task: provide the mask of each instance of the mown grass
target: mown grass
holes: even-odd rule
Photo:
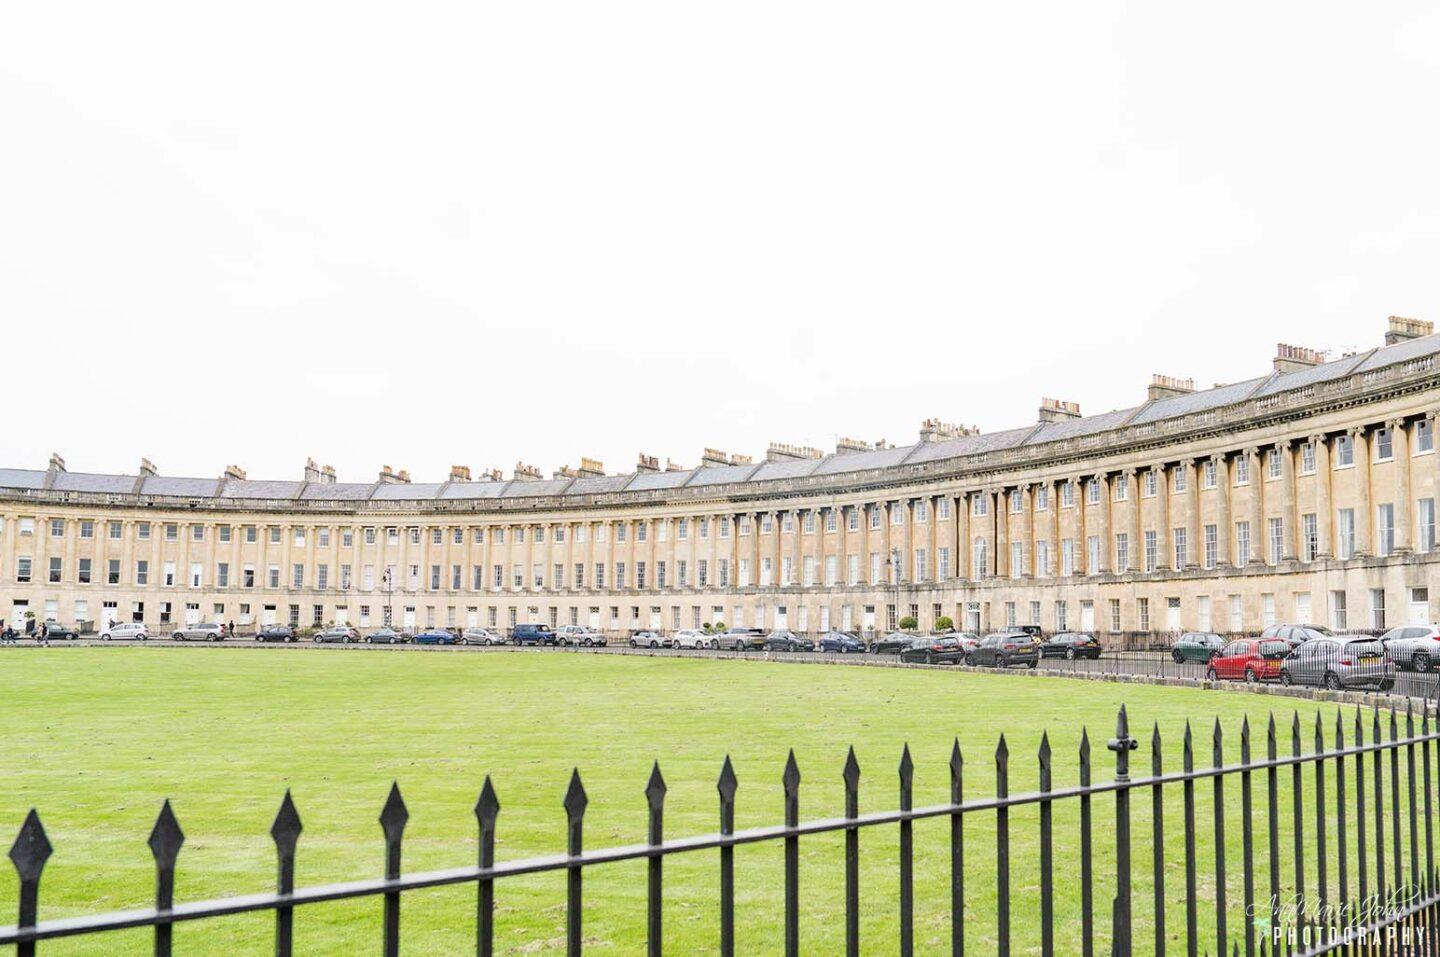
[[[916,806],[947,801],[952,740],[964,751],[966,797],[993,794],[997,738],[1007,736],[1011,794],[1035,789],[1042,732],[1049,734],[1056,788],[1076,784],[1081,730],[1089,727],[1096,781],[1112,778],[1115,757],[1104,748],[1123,701],[1142,745],[1131,758],[1137,774],[1149,773],[1152,724],[1161,728],[1164,768],[1178,770],[1185,722],[1195,722],[1197,767],[1210,765],[1212,722],[1225,725],[1227,760],[1237,760],[1240,719],[1249,715],[1261,757],[1268,709],[1280,707],[1282,755],[1296,703],[1308,750],[1318,709],[1332,738],[1336,707],[1247,695],[1063,679],[756,662],[530,653],[377,653],[283,649],[50,648],[0,652],[0,843],[7,844],[28,807],[38,807],[56,850],[41,884],[42,919],[146,904],[153,893],[153,870],[145,841],[162,799],[170,797],[186,836],[176,889],[180,901],[272,887],[275,861],[267,831],[285,787],[291,789],[304,823],[296,871],[301,884],[379,876],[383,862],[378,814],[392,779],[399,782],[411,813],[403,852],[407,871],[471,864],[476,854],[475,797],[488,772],[502,803],[497,853],[501,860],[564,850],[563,792],[572,767],[579,767],[590,799],[584,838],[590,848],[645,840],[645,780],[658,759],[669,786],[664,825],[668,836],[708,833],[718,826],[716,777],[728,753],[739,778],[737,827],[772,825],[782,818],[781,770],[792,746],[802,773],[801,818],[839,815],[843,807],[842,765],[851,744],[861,765],[861,811],[895,807],[901,749],[908,742],[914,761]],[[589,870],[585,880],[585,938],[596,953],[633,954],[645,947],[645,864],[636,862]],[[666,860],[664,934],[668,953],[714,953],[718,933],[716,852]],[[503,881],[497,891],[497,950],[503,954],[563,950],[564,876]],[[843,952],[843,835],[801,841],[802,952]],[[737,850],[739,953],[776,953],[782,942],[783,866],[778,844]],[[449,955],[473,950],[475,894],[468,885],[407,894],[401,934],[406,954]],[[916,945],[920,953],[949,953],[949,822],[935,818],[915,824]],[[861,832],[861,932],[866,953],[896,950],[897,829],[885,826]],[[297,953],[350,955],[378,947],[379,901],[305,907],[296,916]],[[993,952],[996,936],[995,813],[967,818],[966,933],[971,953]],[[1038,810],[1030,806],[1010,813],[1012,929],[1016,954],[1039,950]],[[1071,799],[1054,806],[1057,952],[1080,952],[1079,808]],[[271,953],[271,917],[244,916],[177,927],[177,953]],[[1172,950],[1184,934],[1184,845],[1181,789],[1166,789],[1161,850]],[[1153,937],[1151,795],[1133,794],[1135,909],[1141,951]],[[1095,925],[1107,933],[1115,868],[1113,794],[1095,797]],[[1196,785],[1203,948],[1214,951],[1212,784]],[[1230,929],[1241,929],[1241,782],[1227,779]],[[46,944],[46,954],[143,954],[150,936],[139,931]],[[1267,894],[1266,776],[1254,775],[1257,887]],[[1282,885],[1293,885],[1289,769],[1279,773]],[[13,922],[17,888],[8,866],[0,880],[0,922]],[[1314,845],[1314,801],[1306,770],[1304,843]],[[1335,879],[1334,814],[1330,817],[1331,884]]]

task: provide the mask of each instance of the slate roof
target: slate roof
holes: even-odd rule
[[[147,476],[139,483],[142,495],[197,498],[266,499],[297,499],[307,501],[345,501],[472,500],[577,495],[711,486],[731,483],[764,482],[844,473],[931,462],[992,451],[1026,447],[1176,418],[1440,354],[1440,335],[1430,335],[1284,374],[1277,373],[1090,416],[953,439],[872,451],[835,453],[820,459],[788,460],[750,465],[704,466],[690,470],[531,481],[488,481],[398,484],[302,482]],[[51,481],[53,490],[96,493],[132,493],[138,476],[56,471]],[[42,470],[0,468],[0,489],[43,490],[49,473]]]

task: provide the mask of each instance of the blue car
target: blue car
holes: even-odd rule
[[[451,633],[442,629],[430,629],[415,636],[414,643],[419,644],[451,645],[458,643],[456,637]]]
[[[862,653],[866,651],[866,644],[855,635],[836,631],[824,635],[819,643],[819,650],[823,652],[854,653]]]
[[[550,626],[543,624],[526,624],[522,623],[514,626],[511,630],[511,638],[514,644],[518,646],[531,645],[558,645],[558,635]]]

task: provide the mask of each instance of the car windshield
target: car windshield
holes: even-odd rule
[[[1259,654],[1263,657],[1267,658],[1284,657],[1290,653],[1290,647],[1288,643],[1283,641],[1272,641],[1268,640],[1260,642],[1259,649]]]
[[[1377,639],[1360,639],[1347,642],[1344,647],[1347,653],[1359,656],[1378,656],[1384,654],[1384,645]]]

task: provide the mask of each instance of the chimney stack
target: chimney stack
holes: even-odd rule
[[[924,443],[945,441],[961,437],[980,434],[978,427],[967,427],[945,422],[935,418],[927,418],[922,424],[920,432],[920,441]]]
[[[1039,409],[1038,422],[1046,423],[1081,418],[1081,412],[1079,403],[1049,398],[1042,398],[1042,403]]]
[[[61,455],[57,452],[53,452],[49,459],[48,468],[49,471],[62,473],[66,472],[66,466],[65,461]]]
[[[659,471],[659,466],[658,457],[639,453],[636,468],[637,473],[642,474],[647,474],[654,473]]]
[[[1304,370],[1320,364],[1326,359],[1322,351],[1283,343],[1278,343],[1273,365],[1274,371],[1283,374]]]
[[[767,449],[766,462],[791,461],[813,459],[819,459],[823,457],[823,453],[818,449],[811,447],[794,445],[786,443],[772,442]]]
[[[870,443],[857,439],[845,437],[837,438],[836,449],[836,454],[841,454],[870,451],[872,447]]]
[[[320,480],[321,484],[334,485],[337,481],[335,468],[331,465],[326,465],[321,468],[320,475]]]
[[[158,474],[157,468],[153,462],[147,458],[142,458],[139,468],[139,474],[143,477],[152,477]]]
[[[1195,392],[1195,386],[1193,378],[1181,378],[1154,373],[1148,391],[1148,399],[1154,400],[1189,394]]]
[[[723,451],[706,447],[703,452],[701,459],[702,466],[723,466],[731,464],[730,459],[727,453]]]
[[[392,469],[390,465],[383,465],[378,478],[379,484],[400,484],[409,481],[408,472],[403,471],[397,472]]]
[[[1405,317],[1389,316],[1388,321],[1388,328],[1384,341],[1386,346],[1393,345],[1400,342],[1431,335],[1434,331],[1433,322]]]
[[[685,471],[686,467],[667,458],[666,469],[667,472],[674,472]]]
[[[497,469],[480,470],[478,481],[492,481],[496,482],[503,481],[503,475],[502,470]]]
[[[450,472],[450,481],[463,483],[471,481],[471,471],[469,467],[465,465],[452,465]]]
[[[226,467],[223,474],[222,479],[226,481],[232,480],[237,481],[246,481],[246,473],[244,469],[237,465],[232,464]]]
[[[304,469],[304,481],[313,483],[320,481],[320,473],[319,468],[313,458],[307,458]]]
[[[540,480],[542,476],[539,469],[533,466],[527,465],[521,462],[517,462],[514,470],[513,477],[515,481],[529,481]]]
[[[580,477],[602,477],[605,473],[603,463],[596,459],[585,457],[581,457],[579,466],[577,472]]]

